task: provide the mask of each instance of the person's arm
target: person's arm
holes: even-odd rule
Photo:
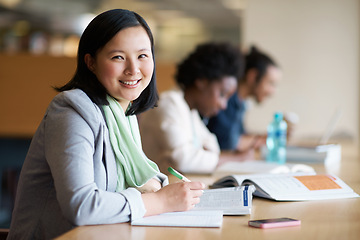
[[[95,162],[102,166],[102,153],[97,152],[95,148],[103,145],[103,140],[97,141],[95,136],[102,138],[104,135],[98,135],[102,125],[100,123],[102,116],[99,109],[97,109],[91,101],[87,102],[82,98],[78,99],[76,98],[72,100],[55,102],[49,112],[46,118],[45,135],[45,155],[53,177],[58,202],[65,218],[75,225],[102,224],[124,222],[129,221],[131,217],[140,217],[144,215],[145,211],[140,192],[133,188],[130,188],[118,193],[99,188],[95,182],[95,178],[117,177],[115,176],[106,176],[105,169],[95,169]],[[75,101],[78,106],[75,106]]]
[[[148,193],[142,194],[142,198],[145,206],[146,211],[145,216],[155,215],[167,212],[182,211],[186,211],[192,209],[196,204],[200,202],[200,197],[203,193],[202,189],[205,189],[205,184],[198,182],[180,182],[176,183],[170,184],[162,188],[158,191],[153,193]]]
[[[156,192],[157,191],[161,188],[161,183],[157,178],[153,178],[147,181],[143,186],[137,187],[135,188],[142,193]]]
[[[245,152],[252,149],[258,149],[266,144],[266,135],[252,134],[244,134],[240,136],[238,144],[236,148],[237,151],[241,152]]]
[[[222,151],[220,155],[220,159],[218,165],[219,166],[227,162],[239,161],[254,160],[255,158],[255,154],[254,149],[251,149],[243,152],[235,151]]]
[[[94,163],[99,160],[102,166],[102,153],[99,159],[94,159],[97,153],[96,146],[103,146],[103,141],[97,142],[94,137],[104,137],[97,134],[103,126],[99,122],[102,118],[100,111],[92,104],[83,104],[81,99],[76,99],[72,102],[77,106],[70,107],[68,103],[61,101],[55,103],[47,116],[45,131],[45,155],[52,173],[58,202],[65,218],[75,225],[109,224],[123,222],[142,217],[146,214],[154,214],[166,211],[186,210],[198,201],[199,191],[191,189],[203,188],[202,184],[197,183],[187,184],[182,188],[175,184],[166,186],[155,193],[142,194],[134,188],[128,188],[118,193],[99,188],[95,182],[95,178],[104,177],[118,177],[106,175],[103,171],[95,170]],[[153,180],[161,182],[164,186],[168,183],[167,177],[163,174],[159,173]]]

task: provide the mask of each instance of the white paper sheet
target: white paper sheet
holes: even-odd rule
[[[176,212],[166,213],[158,215],[146,217],[134,220],[131,223],[131,225],[146,226],[156,226],[189,227],[221,227],[223,219],[223,211],[187,211],[185,212]]]

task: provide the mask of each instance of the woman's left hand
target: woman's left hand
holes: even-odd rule
[[[142,186],[140,187],[135,188],[142,193],[147,193],[154,192],[158,191],[161,187],[161,183],[157,180],[153,178],[151,179]]]

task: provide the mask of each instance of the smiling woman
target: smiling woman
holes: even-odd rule
[[[136,15],[136,22],[131,22],[124,26],[120,26],[109,29],[104,33],[104,25],[113,25],[117,26],[124,19],[118,19],[115,17],[106,18],[100,14],[97,19],[101,19],[102,22],[93,20],[85,30],[80,40],[77,60],[78,66],[75,75],[71,81],[56,90],[63,91],[78,88],[82,89],[95,103],[103,105],[107,103],[106,94],[109,94],[116,99],[119,97],[115,90],[119,91],[119,81],[140,80],[139,75],[143,74],[140,70],[140,66],[147,78],[149,78],[141,91],[142,97],[131,97],[132,104],[125,112],[126,115],[137,114],[154,106],[158,98],[156,88],[155,74],[153,74],[154,68],[154,56],[153,51],[154,42],[152,33],[148,25],[140,16]],[[116,86],[113,90],[110,88]]]
[[[103,13],[94,18],[85,30],[80,40],[77,59],[78,63],[74,77],[63,86],[56,89],[60,92],[51,102],[33,138],[20,175],[17,194],[8,239],[51,239],[78,225],[108,224],[126,222],[136,218],[166,212],[190,210],[199,200],[204,184],[197,182],[168,184],[168,178],[160,172],[156,164],[146,157],[142,149],[136,114],[153,107],[158,99],[156,89],[154,70],[153,39],[150,29],[143,18],[134,12],[120,9],[115,9]]]
[[[116,34],[104,47],[100,49],[94,57],[89,54],[85,54],[85,61],[88,67],[96,76],[99,81],[105,88],[107,92],[119,102],[125,113],[130,102],[138,98],[141,93],[148,85],[153,75],[154,63],[151,48],[151,43],[145,30],[140,26],[125,29]]]

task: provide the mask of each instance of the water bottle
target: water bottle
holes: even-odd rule
[[[283,164],[286,162],[286,153],[287,131],[287,124],[283,119],[283,114],[280,112],[276,112],[272,121],[268,126],[267,132],[268,132],[266,143],[268,152],[267,151],[266,161],[274,163]]]

